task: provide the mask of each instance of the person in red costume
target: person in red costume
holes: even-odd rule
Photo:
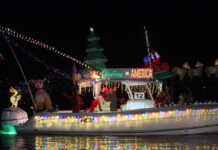
[[[66,92],[63,92],[62,95],[66,97],[68,101],[70,101],[72,104],[72,111],[73,113],[77,113],[80,112],[81,106],[82,105],[84,104],[82,97],[80,95],[79,96],[77,91],[76,91],[74,92],[72,93],[74,94],[70,94]]]
[[[91,107],[86,111],[89,112],[94,112],[95,108],[97,107],[99,103],[97,99],[93,99],[92,102]]]
[[[91,106],[88,110],[87,112],[96,112],[105,111],[109,111],[110,109],[110,102],[109,102],[106,100],[108,96],[109,92],[109,89],[107,88],[103,88],[97,98],[93,99]]]

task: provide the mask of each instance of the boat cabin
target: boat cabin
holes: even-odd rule
[[[92,77],[89,79],[83,79],[79,81],[79,91],[81,94],[82,88],[92,87],[93,97],[97,98],[103,88],[108,87],[112,84],[118,86],[123,86],[125,91],[128,96],[126,103],[121,105],[120,107],[122,111],[140,109],[150,108],[154,108],[155,107],[155,103],[151,90],[151,84],[156,84],[153,80],[153,72],[152,68],[112,68],[108,69],[103,69],[100,76],[94,75],[96,74],[92,72]],[[107,104],[108,107],[111,104]],[[91,78],[93,77],[98,77],[96,78]]]
[[[121,105],[121,110],[133,110],[137,109],[154,108],[155,106],[155,102],[153,98],[153,96],[148,86],[148,83],[150,82],[144,81],[128,80],[124,80],[120,82],[126,86],[126,91],[128,95],[129,100],[128,98],[126,105]]]

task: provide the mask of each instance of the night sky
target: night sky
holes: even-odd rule
[[[171,67],[175,65],[181,66],[184,61],[189,61],[193,68],[197,59],[201,60],[205,65],[214,65],[214,60],[218,57],[217,32],[217,16],[215,5],[205,1],[174,2],[176,1],[157,1],[131,2],[127,1],[121,2],[109,2],[105,1],[91,2],[52,2],[48,3],[37,1],[27,3],[9,2],[1,4],[0,17],[0,25],[8,27],[19,32],[50,44],[83,61],[86,55],[85,51],[87,44],[87,38],[89,34],[89,27],[93,26],[100,39],[100,43],[104,49],[104,53],[108,59],[107,66],[119,68],[126,67],[143,67],[143,57],[147,54],[143,26],[146,25],[148,30],[150,46],[159,52],[163,62],[168,62]],[[45,50],[36,46],[32,46],[22,41],[18,41],[19,44],[30,50],[47,63],[51,65],[57,66],[57,60],[63,63],[58,63],[59,67],[64,67],[72,63],[68,60],[61,58],[55,54],[49,53]],[[0,50],[6,59],[13,61],[13,58],[1,35]],[[27,64],[32,67],[26,68],[30,71],[36,63],[22,54],[18,55],[25,67]]]
[[[176,65],[181,67],[183,62],[188,61],[193,69],[196,62],[198,58],[205,66],[214,65],[214,61],[218,56],[218,43],[217,45],[218,25],[217,21],[218,15],[216,5],[207,1],[197,1],[189,0],[188,2],[182,1],[143,1],[133,2],[127,1],[120,2],[112,1],[79,1],[75,2],[51,1],[47,2],[43,1],[34,1],[24,2],[6,0],[8,1],[1,1],[0,16],[0,26],[8,27],[18,32],[44,42],[83,61],[86,55],[85,50],[87,46],[87,39],[90,32],[88,27],[93,27],[100,38],[100,43],[104,49],[104,54],[108,59],[107,66],[117,68],[143,67],[143,58],[147,53],[143,26],[146,25],[148,31],[150,46],[160,53],[162,62],[168,62],[171,68]],[[71,82],[58,78],[52,71],[48,70],[42,65],[20,51],[20,49],[13,47],[20,61],[28,80],[40,77],[47,77],[51,84],[46,84],[46,88],[52,97],[54,103],[62,103],[61,91],[71,90]],[[8,91],[10,85],[15,86],[24,81],[17,64],[7,44],[2,35],[0,35],[0,51],[6,60],[0,61],[0,82],[3,85],[0,90],[4,100],[3,108],[10,105],[6,103],[10,95]],[[20,47],[32,53],[46,63],[64,72],[68,73],[72,72],[73,62],[47,50],[27,43],[21,40],[10,38],[14,42],[18,43]],[[205,85],[209,88],[202,90],[202,84],[195,84],[193,90],[202,100],[206,98],[200,94],[204,94],[206,90],[213,93],[207,92],[208,98],[210,98],[217,93],[216,89],[218,84],[214,82],[210,85]],[[177,97],[179,92],[186,87],[177,86],[174,91],[174,97]],[[80,70],[81,66],[77,65]]]

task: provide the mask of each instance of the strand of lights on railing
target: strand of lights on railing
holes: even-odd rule
[[[10,29],[11,28],[6,28],[0,25],[0,32],[3,33],[8,34],[6,35],[12,36],[25,41],[32,44],[39,46],[55,53],[61,56],[71,60],[91,70],[94,70],[94,68],[93,68],[87,64],[71,56],[60,50],[59,50],[56,48],[45,43],[30,37],[19,33],[15,31]]]
[[[113,116],[101,115],[92,115],[82,116],[70,115],[72,116],[56,115],[49,116],[43,115],[37,115],[34,117],[35,123],[36,128],[53,128],[58,126],[61,127],[66,126],[63,128],[71,128],[72,126],[79,125],[75,123],[87,123],[85,122],[91,123],[95,123],[100,125],[100,123],[105,122],[114,122],[127,121],[124,123],[129,123],[129,121],[140,121],[144,120],[148,123],[150,122],[157,121],[161,122],[163,120],[161,119],[172,118],[176,118],[177,122],[188,120],[186,119],[196,115],[196,119],[207,120],[207,119],[209,115],[209,118],[213,117],[214,119],[218,118],[218,108],[202,109],[203,108],[197,109],[188,109],[188,108],[184,110],[175,109],[173,110],[154,112],[147,112],[139,114],[118,114]]]
[[[49,65],[43,61],[41,60],[30,52],[25,50],[25,49],[21,47],[20,48],[16,42],[16,44],[12,42],[10,42],[13,46],[17,47],[20,51],[27,55],[29,55],[27,56],[33,59],[37,62],[45,66],[46,68],[47,69],[53,71],[54,73],[64,77],[65,78],[69,78],[69,75],[68,75],[64,73],[58,69],[50,65]]]

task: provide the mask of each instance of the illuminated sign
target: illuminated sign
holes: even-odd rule
[[[119,72],[115,70],[108,69],[106,70],[107,69],[103,70],[102,74],[103,78],[123,78],[125,76],[124,72],[120,72],[119,70]]]
[[[152,68],[121,68],[117,69],[113,68],[115,69],[109,68],[111,69],[103,69],[102,74],[102,79],[109,79],[107,78],[112,79],[152,79],[153,77],[153,72]]]
[[[145,79],[153,78],[152,69],[148,68],[150,69],[145,68],[147,69],[131,69],[131,73],[130,78],[140,78],[138,79],[147,78]]]

